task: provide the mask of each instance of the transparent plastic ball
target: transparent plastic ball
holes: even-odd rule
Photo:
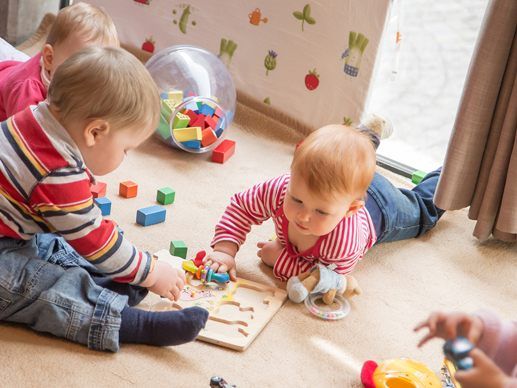
[[[147,62],[146,67],[160,90],[161,104],[161,120],[156,132],[157,136],[169,145],[193,153],[201,153],[209,151],[216,147],[225,137],[235,114],[236,98],[235,86],[228,70],[222,61],[215,55],[201,48],[187,45],[176,45],[160,51],[151,57]]]

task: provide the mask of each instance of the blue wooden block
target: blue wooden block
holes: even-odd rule
[[[201,141],[197,140],[192,140],[190,141],[182,142],[183,145],[189,148],[194,149],[200,149],[201,147]]]
[[[215,112],[215,109],[207,104],[202,104],[202,105],[200,108],[200,113],[205,115],[206,116],[213,116]]]
[[[163,99],[168,99],[169,97],[168,98],[168,93],[164,92],[163,92],[161,93],[160,94],[160,98]]]
[[[154,205],[148,207],[142,208],[137,211],[136,222],[143,226],[147,226],[157,224],[165,221],[166,214],[166,210],[163,206]]]
[[[215,130],[216,135],[218,138],[221,137],[222,134],[224,130],[225,129],[222,128],[218,129],[216,132]]]
[[[198,106],[195,101],[191,101],[185,105],[185,109],[187,109],[195,112],[198,113]]]
[[[112,202],[107,198],[105,197],[101,197],[99,198],[95,198],[94,201],[101,211],[101,214],[104,216],[110,215]]]
[[[216,131],[220,129],[221,129],[225,130],[224,129],[226,125],[225,123],[225,119],[224,118],[220,118],[217,123]]]

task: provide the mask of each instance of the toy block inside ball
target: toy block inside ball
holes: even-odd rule
[[[105,197],[101,197],[99,198],[95,198],[94,201],[101,211],[102,216],[105,216],[110,215],[111,211],[111,206],[112,202],[107,198]]]
[[[217,128],[217,117],[215,117],[215,119],[211,116],[206,116],[205,119],[205,128],[208,127],[210,127],[214,129]]]
[[[176,140],[180,142],[184,142],[194,140],[202,140],[202,131],[201,127],[188,127],[186,128],[177,128],[173,129],[173,133]]]
[[[164,99],[163,101],[162,99],[162,112],[165,113],[166,118],[170,119],[170,118],[172,114],[175,110],[177,104],[172,100],[168,99]]]
[[[175,197],[175,192],[172,188],[168,187],[164,187],[157,190],[157,199],[156,197],[157,202],[158,202],[163,205],[166,205],[174,203]]]
[[[169,124],[165,119],[163,115],[162,114],[159,123],[159,125],[157,129],[157,131],[164,140],[165,138],[165,140],[171,137],[171,134]]]
[[[125,198],[132,198],[137,196],[138,186],[138,184],[132,181],[124,181],[119,184],[119,195]]]
[[[170,247],[169,251],[171,255],[181,257],[186,260],[188,248],[183,241],[179,240],[174,240],[170,242]]]
[[[235,142],[229,139],[225,140],[214,149],[212,155],[212,161],[218,163],[224,163],[234,154],[235,150]]]
[[[173,90],[168,92],[168,99],[172,100],[176,105],[179,105],[183,100],[183,91],[181,90]]]
[[[175,117],[173,121],[173,128],[185,128],[189,125],[190,119],[190,117],[186,115],[179,112],[178,112]]]
[[[143,208],[142,208],[137,211],[136,222],[143,226],[147,226],[156,224],[164,222],[166,217],[166,209],[161,206],[155,205]]]
[[[210,116],[214,115],[215,111],[215,109],[209,105],[207,104],[202,104],[199,110],[200,113],[206,116]]]
[[[190,140],[192,141],[181,142],[181,144],[188,148],[193,149],[200,149],[201,147],[201,141],[197,140]]]
[[[216,142],[218,138],[216,134],[213,130],[211,127],[204,129],[202,132],[202,139],[201,143],[203,147],[207,147]]]
[[[90,190],[94,198],[104,197],[106,194],[106,192],[107,184],[103,182],[96,182],[96,184],[90,186]]]

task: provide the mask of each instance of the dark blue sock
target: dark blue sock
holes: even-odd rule
[[[208,318],[208,311],[199,307],[193,307],[177,311],[170,311],[150,312],[127,306],[123,310],[121,314],[121,325],[119,335],[119,339],[120,343],[135,343],[152,345],[157,346],[167,346],[178,345],[192,341],[196,338],[199,332],[205,325]]]

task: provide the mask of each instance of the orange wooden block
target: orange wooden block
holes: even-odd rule
[[[106,190],[107,184],[103,182],[98,181],[96,184],[90,186],[90,190],[92,194],[93,197],[96,198],[104,197],[106,194]]]
[[[217,163],[221,163],[221,164],[225,162],[234,154],[235,150],[235,142],[229,139],[225,140],[214,149],[212,153],[212,161]]]
[[[119,195],[126,198],[132,198],[137,196],[138,186],[138,184],[132,181],[125,181],[120,183],[119,188]]]
[[[203,147],[206,147],[212,144],[217,141],[218,138],[212,128],[208,127],[202,131],[202,139],[201,143]]]

